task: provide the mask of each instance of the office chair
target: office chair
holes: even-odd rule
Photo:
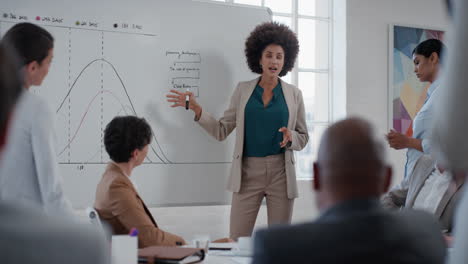
[[[103,229],[103,226],[101,220],[100,220],[98,212],[92,207],[87,207],[86,210],[87,217],[89,218],[90,222],[98,227],[98,228]]]

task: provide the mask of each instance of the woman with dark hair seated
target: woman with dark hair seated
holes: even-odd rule
[[[104,142],[106,150],[112,160],[108,165],[97,187],[94,207],[98,212],[101,219],[107,221],[112,227],[115,234],[128,234],[132,227],[138,230],[139,248],[155,245],[173,246],[186,244],[184,239],[176,235],[161,230],[135,188],[130,179],[133,169],[141,164],[144,160],[147,154],[152,135],[151,129],[148,123],[142,118],[138,118],[134,116],[125,116],[121,117],[116,117],[107,125],[104,135]]]
[[[302,93],[299,89],[279,78],[286,75],[293,68],[299,49],[297,37],[287,26],[273,22],[268,22],[257,26],[246,40],[245,53],[250,71],[261,75],[253,80],[239,83],[231,98],[230,104],[222,117],[217,120],[200,106],[191,92],[183,92],[172,90],[167,96],[173,107],[186,107],[186,97],[189,97],[189,107],[195,114],[195,119],[207,132],[218,140],[224,140],[237,126],[236,140],[230,176],[228,183],[228,190],[233,191],[230,222],[230,237],[234,239],[243,236],[251,236],[258,212],[263,199],[265,196],[268,213],[268,225],[291,222],[294,198],[298,197],[293,150],[302,150],[308,142],[308,137]]]
[[[93,263],[100,264],[109,263],[109,247],[101,233],[96,230],[94,226],[57,215],[51,216],[44,213],[43,208],[39,207],[24,206],[15,202],[0,200],[0,242],[2,263],[14,264],[18,263],[53,264],[63,263],[72,264]],[[18,100],[24,100],[25,93],[23,87],[23,82],[18,73],[19,62],[14,56],[14,52],[1,43],[0,48],[0,157],[4,156],[3,147],[9,144],[11,138],[15,138],[9,125],[16,122],[14,113],[22,104],[17,104]]]
[[[49,71],[53,56],[54,46],[54,40],[51,34],[41,27],[30,23],[18,23],[8,30],[3,37],[2,44],[12,50],[18,58],[17,73],[22,75],[21,84],[25,90],[19,99],[12,118],[10,133],[10,138],[0,161],[0,199],[37,207],[49,214],[58,215],[56,214],[73,215],[73,208],[63,192],[62,179],[58,171],[57,155],[55,149],[55,115],[44,100],[30,91],[32,86],[41,86]]]

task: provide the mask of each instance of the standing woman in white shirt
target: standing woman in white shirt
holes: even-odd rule
[[[55,146],[54,115],[45,102],[29,90],[33,86],[40,86],[47,75],[53,56],[53,50],[54,40],[51,34],[39,26],[29,23],[19,23],[14,26],[3,36],[2,43],[14,51],[19,59],[19,70],[23,77],[22,84],[25,90],[19,100],[13,116],[10,131],[10,139],[0,161],[0,198],[11,202],[30,205],[41,208],[49,214],[73,214],[73,210],[69,202],[64,196],[61,178],[58,174]]]
[[[418,44],[413,52],[414,71],[418,79],[422,82],[426,82],[430,83],[427,93],[426,101],[416,115],[413,121],[413,135],[410,137],[392,130],[387,134],[388,142],[391,148],[398,149],[407,149],[404,179],[406,180],[411,174],[415,166],[416,162],[422,155],[431,153],[432,145],[429,139],[431,130],[434,123],[434,105],[440,96],[440,80],[438,76],[440,69],[440,61],[442,52],[445,52],[445,46],[439,39],[428,39]]]

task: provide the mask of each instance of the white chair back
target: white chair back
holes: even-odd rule
[[[98,213],[93,207],[87,207],[86,209],[86,213],[88,218],[90,222],[98,227],[98,228],[103,229],[103,226]]]

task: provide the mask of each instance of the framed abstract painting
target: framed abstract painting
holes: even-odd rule
[[[410,136],[413,134],[412,127],[413,120],[425,101],[427,90],[431,84],[423,83],[419,81],[414,72],[414,68],[412,52],[415,47],[424,40],[434,38],[444,41],[444,31],[435,29],[430,29],[411,26],[394,25],[390,25],[389,48],[389,107],[388,111],[389,115],[389,128]]]

